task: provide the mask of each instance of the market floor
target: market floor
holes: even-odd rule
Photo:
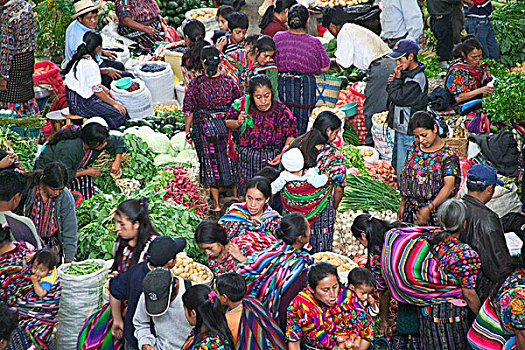
[[[249,18],[249,28],[247,34],[256,34],[260,32],[258,25],[261,17],[259,16],[258,11],[259,6],[262,4],[263,0],[245,0],[246,4],[239,10],[247,14]]]

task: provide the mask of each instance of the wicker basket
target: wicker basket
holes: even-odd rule
[[[444,141],[445,142],[456,151],[458,157],[467,157],[468,151],[468,139],[466,138],[445,138]]]

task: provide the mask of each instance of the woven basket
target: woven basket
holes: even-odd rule
[[[458,157],[467,157],[468,151],[468,139],[466,138],[445,138],[444,141],[445,142],[456,151]]]

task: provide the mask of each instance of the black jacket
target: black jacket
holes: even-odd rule
[[[458,7],[461,3],[461,1],[459,0],[427,0],[427,9],[429,14],[433,16],[443,15],[447,15],[451,13],[453,11],[454,7]]]
[[[389,102],[389,107],[388,122],[390,127],[400,132],[407,133],[409,119],[414,112],[427,110],[428,100],[428,80],[425,73],[425,67],[421,62],[416,69],[409,71],[403,71],[400,78],[396,78],[387,85],[387,90]]]
[[[477,277],[476,290],[482,304],[490,294],[492,289],[499,281],[503,274],[506,264],[510,263],[511,257],[506,244],[502,225],[499,216],[477,199],[467,194],[462,199],[467,207],[467,228],[460,236],[460,240],[470,246],[479,254],[481,262],[481,270]]]

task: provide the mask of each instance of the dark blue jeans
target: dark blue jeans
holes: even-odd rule
[[[481,44],[483,52],[483,57],[496,60],[499,60],[499,46],[495,36],[494,30],[492,24],[488,18],[483,18],[467,17],[465,20],[465,28],[468,34],[474,34],[477,38]]]

